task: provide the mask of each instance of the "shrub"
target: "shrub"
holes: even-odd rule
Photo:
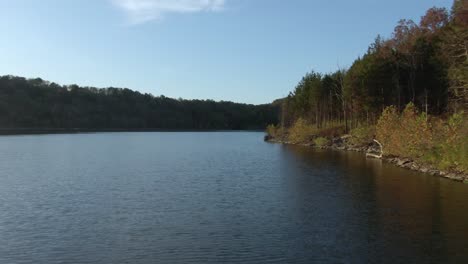
[[[411,157],[418,159],[422,157],[434,146],[432,129],[427,117],[425,113],[419,114],[417,109],[413,103],[409,103],[406,107],[401,116],[400,121],[401,122],[400,126],[401,130],[400,132],[396,131],[400,137],[399,139],[401,143],[402,149],[405,155]]]
[[[319,147],[321,147],[325,146],[329,144],[329,139],[323,137],[319,137],[315,139],[314,140],[314,144]]]
[[[369,144],[373,140],[375,132],[375,127],[373,126],[361,126],[350,131],[351,136],[350,140],[351,144],[356,145],[364,145]]]
[[[397,134],[400,129],[400,120],[399,115],[397,109],[393,105],[389,107],[385,108],[377,124],[376,129],[376,138],[382,143],[384,150],[383,150],[386,155],[393,155],[397,156],[402,153],[401,148],[401,144],[397,138]]]
[[[307,141],[311,139],[315,132],[316,134],[316,129],[312,126],[308,124],[307,123],[304,119],[300,118],[293,124],[293,125],[289,130],[288,140],[293,143],[302,143]]]
[[[464,172],[468,171],[468,122],[466,116],[463,112],[455,114],[447,121],[427,116],[423,113],[419,113],[414,105],[410,103],[400,116],[394,107],[390,107],[385,109],[376,127],[376,137],[383,145],[384,154],[411,158],[414,160],[431,164],[440,169]]]
[[[271,124],[267,126],[266,131],[267,135],[272,138],[276,138],[278,136],[278,132],[279,128],[276,126],[272,124]]]
[[[384,153],[387,155],[393,155],[403,157],[410,157],[414,159],[418,159],[422,157],[434,146],[433,137],[433,132],[427,116],[423,113],[419,114],[414,104],[410,103],[406,107],[400,117],[395,107],[386,108],[378,122],[376,129],[376,137],[384,145]]]
[[[457,113],[452,116],[445,125],[440,132],[443,136],[439,141],[432,155],[434,157],[435,165],[442,169],[451,169],[464,172],[468,171],[468,122],[464,113]]]

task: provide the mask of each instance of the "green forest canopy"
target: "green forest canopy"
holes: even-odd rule
[[[28,79],[12,76],[1,76],[0,81],[0,129],[77,129],[89,129],[93,130],[118,129],[130,130],[137,129],[225,130],[263,129],[268,123],[278,123],[278,106],[273,104],[257,105],[252,105],[221,101],[217,102],[210,100],[191,100],[173,99],[162,96],[156,97],[150,94],[143,94],[129,89],[115,88],[109,88],[99,89],[91,87],[80,87],[76,85],[63,86],[40,79]]]

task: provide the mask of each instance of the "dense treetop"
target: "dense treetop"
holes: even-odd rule
[[[323,74],[312,71],[304,76],[295,89],[282,103],[282,122],[285,127],[291,126],[299,117],[319,128],[331,123],[346,126],[346,130],[364,124],[370,125],[375,123],[385,107],[393,105],[400,111],[410,102],[426,113],[436,115],[467,109],[468,105],[468,0],[456,0],[450,13],[447,9],[434,7],[428,10],[418,23],[405,19],[400,20],[389,38],[377,36],[374,43],[370,45],[366,54],[356,59],[349,69],[340,69],[333,73]]]

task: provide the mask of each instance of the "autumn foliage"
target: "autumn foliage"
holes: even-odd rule
[[[311,140],[316,133],[317,132],[315,127],[307,123],[307,121],[301,118],[299,118],[288,131],[288,140],[292,143],[303,143]]]
[[[449,170],[468,171],[467,137],[468,131],[466,113],[468,109],[468,54],[466,42],[468,38],[467,0],[455,0],[451,12],[444,8],[431,7],[418,21],[403,19],[398,22],[391,35],[387,37],[377,36],[366,53],[356,59],[348,69],[339,68],[336,72],[323,74],[313,71],[306,74],[288,96],[281,100],[281,111],[280,115],[283,139],[292,143],[312,143],[319,137],[330,139],[346,134],[350,134],[346,139],[347,144],[363,147],[370,144],[375,138],[382,143],[384,155],[404,157],[439,168]]]
[[[401,114],[392,106],[385,109],[376,127],[376,137],[383,145],[383,151],[385,156],[391,156],[406,157],[424,163],[429,163],[438,168],[455,170],[463,172],[468,170],[468,127],[464,112],[455,114],[447,121],[443,121],[442,119],[428,116],[424,113],[420,113],[414,105],[410,103]]]

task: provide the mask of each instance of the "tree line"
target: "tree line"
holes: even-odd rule
[[[408,103],[412,103],[419,109],[427,114],[440,116],[450,112],[457,112],[468,108],[468,2],[464,0],[456,0],[450,13],[447,9],[434,7],[428,10],[418,23],[405,19],[400,20],[389,38],[378,36],[362,57],[357,58],[348,69],[339,69],[335,72],[323,74],[312,71],[306,74],[287,98],[281,100],[282,110],[280,116],[282,127],[291,127],[299,118],[319,128],[340,124],[348,131],[359,126],[376,124],[383,110],[389,106],[395,106],[398,111],[402,111]]]
[[[119,88],[106,88],[80,87],[76,85],[63,86],[40,79],[29,79],[12,76],[1,76],[0,81],[0,128],[7,129],[23,128],[32,129],[125,129],[159,129],[204,130],[230,130],[263,129],[268,124],[278,122],[279,106],[274,104],[256,105],[242,104],[224,101],[216,102],[212,100],[192,100],[174,99],[163,96],[154,96],[150,94]]]

